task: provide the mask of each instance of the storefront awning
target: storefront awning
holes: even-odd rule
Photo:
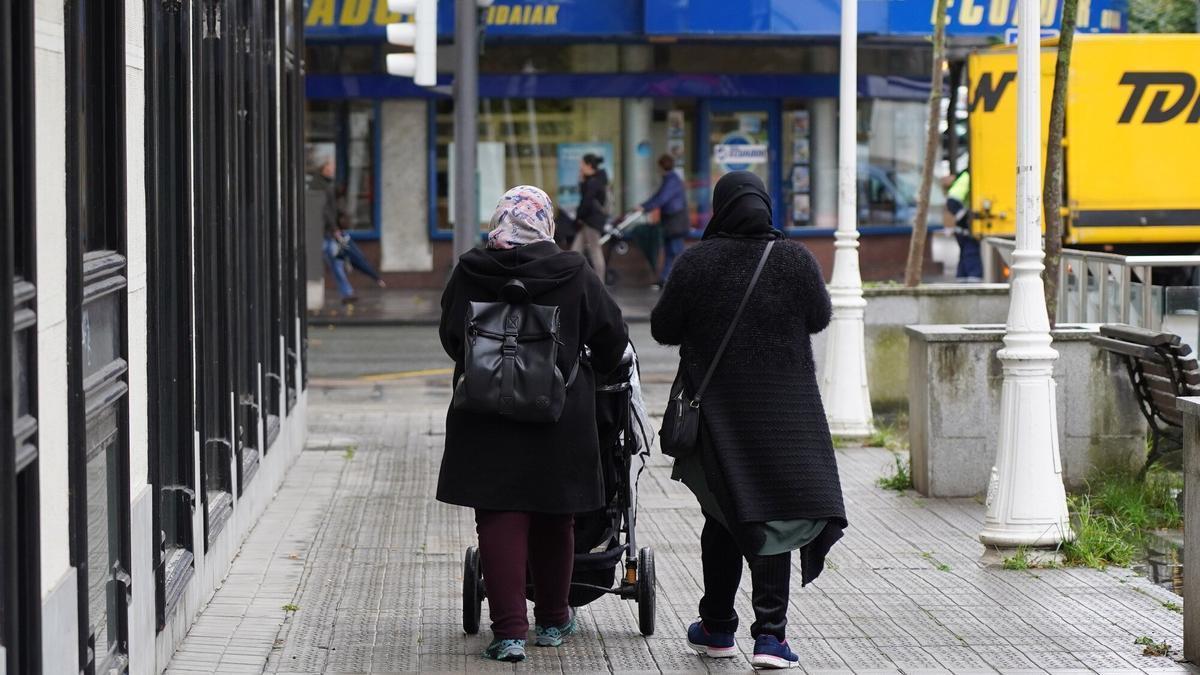
[[[488,37],[521,39],[614,38],[636,41],[658,39],[780,39],[836,36],[840,30],[840,0],[497,0],[481,14]],[[305,0],[305,31],[307,39],[342,41],[385,41],[385,26],[404,18],[388,11],[387,0]],[[859,0],[859,32],[887,37],[920,37],[931,33],[934,0]],[[1001,38],[1016,25],[1016,0],[950,0],[947,30],[950,37]],[[1080,3],[1079,32],[1125,32],[1128,5],[1124,0],[1095,0]],[[454,0],[439,1],[438,32],[444,40],[453,37]],[[1042,27],[1053,31],[1061,24],[1061,0],[1043,0]]]

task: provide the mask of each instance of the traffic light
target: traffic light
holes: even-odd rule
[[[412,47],[412,53],[387,54],[386,67],[389,74],[413,78],[415,84],[428,87],[436,86],[437,80],[436,57],[437,43],[437,0],[388,0],[388,7],[391,12],[410,16],[410,22],[388,24],[386,28],[389,43]]]

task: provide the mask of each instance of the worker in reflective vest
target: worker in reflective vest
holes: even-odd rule
[[[970,207],[970,180],[969,171],[965,170],[954,177],[947,176],[942,183],[946,196],[944,225],[948,229],[952,229],[960,250],[959,259],[956,272],[956,279],[963,281],[982,281],[983,271],[980,242],[972,234],[970,226],[971,216]]]

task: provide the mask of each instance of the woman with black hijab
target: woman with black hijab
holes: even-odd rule
[[[751,569],[755,618],[750,634],[756,639],[752,664],[762,668],[788,668],[798,661],[785,639],[792,550],[800,550],[803,585],[813,581],[822,572],[825,556],[847,525],[833,446],[816,380],[810,338],[829,324],[832,308],[819,266],[807,248],[797,242],[777,241],[770,251],[756,286],[704,393],[699,448],[694,454],[677,458],[672,477],[685,483],[698,498],[705,520],[701,537],[704,589],[698,620],[688,630],[689,645],[714,659],[738,654],[734,636],[739,621],[733,606],[745,557]],[[704,378],[769,241],[784,238],[772,225],[771,201],[759,177],[749,172],[731,172],[720,179],[713,193],[713,214],[700,243],[680,256],[652,315],[652,335],[661,344],[680,345],[681,368],[690,390]]]

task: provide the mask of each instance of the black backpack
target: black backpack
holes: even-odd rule
[[[578,370],[578,360],[569,377],[565,378],[557,365],[558,350],[562,343],[559,307],[531,304],[528,290],[521,281],[515,279],[504,285],[498,302],[471,302],[467,311],[462,375],[455,386],[453,405],[456,410],[499,415],[517,421],[535,423],[557,423],[565,404],[567,392]]]

